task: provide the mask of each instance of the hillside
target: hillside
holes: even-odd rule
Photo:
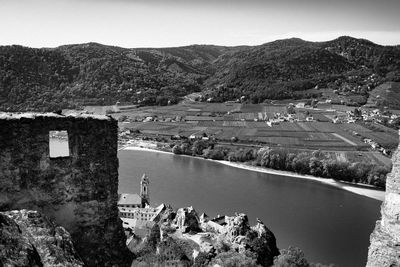
[[[258,103],[268,99],[280,99],[312,97],[319,97],[318,91],[308,91],[314,88],[327,88],[339,91],[345,95],[363,96],[359,102],[363,105],[367,100],[368,92],[376,86],[386,80],[393,81],[400,79],[400,49],[396,47],[387,47],[378,45],[366,40],[349,37],[342,37],[328,42],[309,42],[296,38],[276,41],[242,51],[222,55],[215,63],[217,70],[216,74],[206,81],[211,91],[208,96],[213,98],[217,102],[244,96],[253,103]]]
[[[335,93],[345,95],[350,102],[362,104],[367,102],[370,91],[385,81],[400,81],[400,48],[396,46],[380,46],[369,41],[350,37],[342,37],[328,42],[309,42],[296,38],[276,41],[258,46],[227,47],[208,45],[197,45],[169,48],[140,48],[132,49],[109,46],[93,43],[62,46],[50,49],[36,49],[19,46],[0,46],[0,110],[18,111],[33,110],[57,110],[63,108],[77,108],[84,105],[107,105],[122,102],[150,105],[165,105],[178,102],[181,97],[194,92],[202,92],[204,99],[210,99],[216,102],[238,99],[243,96],[250,102],[258,103],[268,99],[280,99],[322,97],[319,89],[323,88]]]
[[[385,106],[391,109],[400,109],[400,83],[398,82],[388,82],[386,83],[381,84],[383,85],[378,86],[373,90],[371,91],[369,95],[368,104],[372,105],[381,106]]]
[[[0,47],[0,110],[54,110],[63,108],[94,104],[98,105],[113,104],[117,101],[147,104],[164,104],[177,102],[180,97],[193,92],[200,91],[203,82],[213,71],[211,62],[229,48],[213,46],[195,46],[176,48],[152,49],[130,49],[107,46],[95,43],[63,46],[53,49],[35,49],[18,46],[8,46]]]

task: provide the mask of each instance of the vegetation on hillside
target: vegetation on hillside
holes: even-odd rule
[[[341,37],[332,41],[319,43],[309,42],[294,38],[285,40],[280,40],[240,51],[222,55],[216,62],[217,73],[207,80],[207,85],[212,89],[207,96],[217,102],[227,100],[238,99],[243,96],[253,103],[260,103],[267,99],[283,99],[308,97],[306,90],[314,88],[328,88],[339,91],[348,96],[366,96],[362,98],[355,98],[355,103],[365,104],[369,91],[384,81],[395,81],[400,79],[400,49],[396,47],[384,47],[365,40],[348,37]],[[372,81],[368,78],[372,76],[376,78]]]
[[[33,110],[47,110],[52,111],[64,108],[77,108],[83,105],[107,105],[119,102],[127,102],[148,105],[165,105],[175,103],[184,95],[201,90],[201,86],[210,73],[210,61],[223,52],[223,48],[195,46],[170,49],[129,49],[114,47],[93,43],[86,44],[62,46],[54,49],[35,49],[18,46],[8,46],[0,47],[0,110],[20,111]]]
[[[267,99],[282,99],[312,97],[318,97],[319,92],[309,92],[312,88],[328,88],[346,96],[350,103],[362,104],[366,103],[370,91],[385,81],[400,81],[400,48],[396,46],[381,46],[365,40],[348,37],[341,37],[333,41],[316,43],[295,39],[281,40],[258,46],[226,47],[207,45],[154,49],[150,48],[130,49],[102,45],[95,43],[62,46],[52,49],[36,49],[19,46],[0,46],[0,110],[12,111],[41,110],[53,111],[63,108],[75,108],[85,105],[107,105],[119,102],[149,105],[164,105],[176,103],[182,97],[193,92],[203,92],[203,99],[217,102],[240,99],[256,103],[262,102]]]

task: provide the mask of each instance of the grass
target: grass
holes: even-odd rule
[[[378,102],[383,102],[383,105],[386,106],[391,109],[400,109],[400,83],[398,82],[387,82],[377,87],[370,92],[370,95],[368,100],[368,104],[375,104]]]
[[[363,138],[370,138],[389,148],[395,148],[398,143],[398,131],[373,123],[334,124],[329,121],[297,122],[283,122],[270,127],[263,121],[254,121],[255,118],[259,118],[264,112],[268,113],[280,112],[284,113],[286,109],[285,105],[251,104],[229,103],[202,103],[194,102],[162,107],[141,107],[136,109],[126,110],[120,113],[112,114],[117,118],[122,115],[134,118],[149,116],[158,116],[158,118],[170,118],[175,119],[177,115],[183,118],[190,116],[191,121],[158,122],[141,122],[119,123],[121,129],[127,128],[139,131],[146,135],[157,135],[167,137],[178,134],[188,137],[193,134],[206,134],[214,137],[225,145],[231,144],[231,137],[237,137],[239,141],[231,145],[235,147],[267,146],[276,147],[284,147],[294,151],[299,150],[314,150],[319,149],[328,153],[332,153],[332,157],[340,160],[373,162],[382,165],[390,165],[390,159],[377,152],[373,152],[368,144],[363,143]],[[339,111],[311,109],[297,109],[298,116],[303,117],[306,110],[318,118],[333,116],[348,110],[355,110],[351,107],[339,106]],[[240,113],[231,112],[235,110]]]

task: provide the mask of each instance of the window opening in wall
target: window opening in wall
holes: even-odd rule
[[[66,131],[50,131],[49,134],[49,154],[50,158],[65,157],[69,157],[70,155],[69,151],[68,132]]]

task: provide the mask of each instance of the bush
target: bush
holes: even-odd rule
[[[201,251],[195,259],[193,267],[199,267],[208,266],[213,257],[213,255],[209,253],[202,252]]]
[[[230,245],[222,238],[218,238],[216,242],[214,247],[215,247],[218,253],[227,252],[231,249]]]
[[[379,166],[373,166],[368,175],[368,184],[383,188],[385,188],[386,181],[386,177],[387,175],[390,171],[388,168]]]
[[[210,265],[213,266],[217,264],[221,266],[228,267],[257,267],[256,259],[250,257],[244,254],[233,251],[229,251],[227,252],[223,252],[219,254],[212,260]]]
[[[172,149],[172,151],[173,153],[178,155],[183,153],[182,152],[180,145],[179,147],[179,145],[175,145]]]
[[[307,260],[306,259],[304,254],[299,248],[290,246],[288,249],[284,249],[280,250],[281,254],[274,259],[274,267],[308,267],[310,266]]]

